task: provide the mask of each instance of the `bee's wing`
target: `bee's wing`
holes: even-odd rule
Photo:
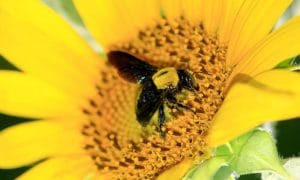
[[[110,51],[108,54],[108,59],[111,64],[115,67],[116,67],[120,76],[128,81],[136,83],[143,83],[147,80],[152,77],[152,76],[157,70],[157,68],[143,61],[132,55],[125,52],[119,51]]]
[[[137,106],[136,113],[137,119],[142,126],[146,126],[150,121],[151,118],[156,111],[163,102],[163,92],[158,90],[157,89],[152,81],[146,81],[141,92],[137,102]]]

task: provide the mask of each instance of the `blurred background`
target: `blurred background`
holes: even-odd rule
[[[276,123],[269,123],[264,125],[263,127],[269,130],[272,134],[276,141],[277,147],[280,155],[283,159],[291,157],[300,157],[300,145],[299,141],[300,137],[300,118],[296,120],[292,120]],[[43,2],[52,8],[65,18],[75,29],[75,30],[87,40],[92,48],[101,55],[101,48],[90,35],[86,30],[82,22],[73,5],[72,0],[43,0]],[[12,125],[19,123],[28,122],[34,119],[27,119],[19,117],[14,117],[3,114],[0,113],[0,131]],[[300,14],[300,0],[295,0],[294,2],[283,15],[275,26],[275,29],[283,23],[292,17]],[[7,180],[14,179],[22,173],[32,167],[30,166],[14,169],[7,170],[0,169],[0,180]],[[0,70],[6,69],[7,70],[19,70],[11,64],[0,55]],[[285,67],[291,65],[300,65],[300,55],[291,61],[286,61],[283,66]],[[239,179],[244,180],[251,179],[260,179],[260,175],[256,174],[252,175],[248,175],[239,177]]]

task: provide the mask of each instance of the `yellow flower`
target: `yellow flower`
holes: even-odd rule
[[[174,176],[181,177],[193,163],[209,158],[211,149],[227,142],[265,122],[283,120],[300,116],[300,74],[283,70],[271,70],[279,62],[300,53],[300,17],[295,17],[277,30],[270,33],[275,22],[292,1],[290,0],[239,0],[235,1],[173,0],[153,1],[127,0],[121,1],[101,0],[74,0],[75,4],[87,28],[107,52],[113,49],[125,50],[146,57],[148,63],[161,67],[171,66],[188,69],[193,72],[200,89],[196,96],[188,96],[182,101],[195,109],[195,114],[170,108],[167,114],[170,116],[165,128],[167,133],[166,138],[161,138],[154,125],[144,129],[137,122],[135,116],[135,102],[138,85],[127,82],[120,78],[113,67],[99,57],[73,29],[57,14],[41,2],[33,0],[0,0],[0,54],[21,70],[21,72],[0,70],[0,113],[41,119],[7,128],[0,133],[0,168],[15,168],[48,158],[22,175],[19,179],[50,179],[54,178],[67,179],[80,179],[84,178],[99,179],[121,178],[132,179],[153,178],[159,176],[163,178]]]

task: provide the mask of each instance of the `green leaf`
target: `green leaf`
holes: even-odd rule
[[[291,65],[296,66],[300,66],[300,55],[298,55],[298,56],[292,59],[291,64]]]
[[[291,179],[291,177],[283,167],[280,159],[274,142],[272,138],[269,133],[261,129],[257,129],[245,134],[232,141],[217,148],[215,152],[215,157],[214,157],[200,165],[199,165],[194,168],[186,175],[186,179],[213,179],[215,180],[232,178],[233,171],[239,175],[267,172],[273,172],[286,179]]]
[[[291,58],[286,60],[285,60],[279,63],[275,68],[278,69],[284,69],[290,67],[291,61],[295,58]]]
[[[291,158],[287,159],[283,166],[287,171],[293,178],[294,179],[300,179],[300,159],[299,157],[297,158]],[[281,177],[274,173],[262,173],[262,179],[265,180],[279,180],[283,179]]]
[[[286,69],[292,71],[300,71],[300,55],[293,57],[283,61],[276,66],[275,68],[278,69]]]
[[[257,129],[244,135],[235,140],[230,143],[233,153],[231,157],[231,161],[230,164],[234,171],[240,175],[260,172],[267,171],[272,171],[288,179],[291,178],[290,177],[281,164],[281,162],[277,152],[275,144],[270,134],[265,131],[260,129]]]
[[[295,71],[300,71],[300,55],[296,56],[298,57],[293,58],[293,60],[291,60],[291,66],[290,70]]]
[[[295,179],[300,179],[300,157],[296,157],[298,158],[291,158],[287,159],[285,163],[284,162],[284,167],[291,176]]]
[[[184,180],[199,180],[197,179],[208,180],[213,179],[216,174],[221,167],[224,166],[228,166],[226,163],[225,157],[221,156],[216,156],[196,166],[187,174],[185,176],[183,179]],[[227,169],[222,172],[223,174],[224,175],[227,173]],[[230,172],[228,176],[232,173]],[[224,176],[223,175],[223,177],[224,180]]]
[[[222,166],[216,173],[213,178],[215,180],[225,180],[223,179],[233,180],[235,179],[233,175],[233,171],[230,166],[226,165],[228,166]]]
[[[233,151],[232,146],[230,143],[227,143],[223,145],[218,147],[216,150],[215,155],[218,156],[226,156],[231,157],[234,152],[233,153],[234,149]]]

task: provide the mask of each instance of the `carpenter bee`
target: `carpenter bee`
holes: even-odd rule
[[[164,137],[165,133],[162,129],[165,121],[164,106],[165,104],[170,107],[170,105],[180,108],[192,111],[190,108],[178,102],[175,96],[179,93],[184,89],[194,92],[200,89],[195,80],[189,72],[185,70],[181,69],[176,69],[172,67],[159,68],[151,65],[143,61],[138,57],[122,51],[110,51],[108,54],[108,59],[111,64],[117,69],[120,76],[124,79],[130,82],[140,84],[142,87],[141,91],[137,100],[136,111],[136,116],[139,123],[144,127],[148,125],[154,113],[158,110],[158,128],[161,136]]]

